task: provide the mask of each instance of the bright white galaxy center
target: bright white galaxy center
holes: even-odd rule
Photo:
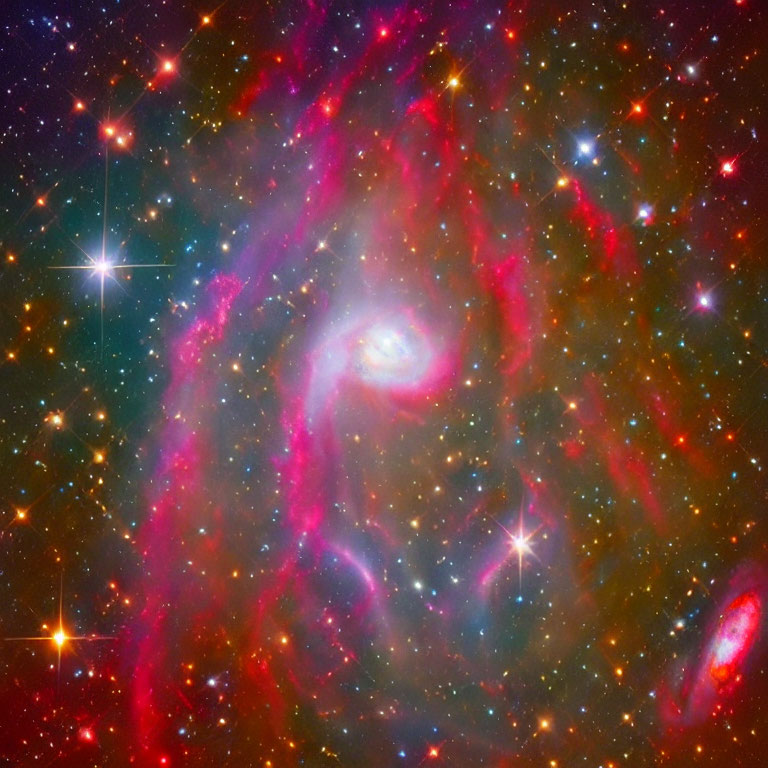
[[[417,385],[427,374],[433,357],[433,353],[423,332],[412,324],[377,322],[366,329],[360,341],[356,356],[355,365],[356,372],[361,379],[374,386],[398,388],[407,388]]]

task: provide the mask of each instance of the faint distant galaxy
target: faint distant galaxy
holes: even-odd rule
[[[729,582],[727,589],[710,610],[711,615],[700,648],[692,653],[690,657],[676,663],[677,673],[671,676],[671,689],[664,703],[663,717],[670,726],[684,727],[700,723],[708,717],[714,717],[725,708],[732,708],[734,696],[742,685],[751,693],[754,686],[748,676],[765,651],[762,645],[766,631],[765,603],[768,596],[765,568],[754,564],[743,564]]]

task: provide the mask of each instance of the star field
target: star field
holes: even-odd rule
[[[766,9],[756,0],[686,2],[289,2],[16,2],[3,13],[0,227],[0,465],[5,473],[0,514],[0,763],[23,766],[119,766],[619,768],[760,765],[767,747],[768,539],[764,530],[768,311],[766,271]]]

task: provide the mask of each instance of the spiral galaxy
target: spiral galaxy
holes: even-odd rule
[[[6,15],[2,49],[7,117],[0,139],[6,179],[2,217],[4,339],[6,523],[3,529],[2,690],[6,706],[0,752],[9,765],[286,767],[295,766],[755,766],[765,749],[766,538],[763,531],[766,375],[764,73],[765,10],[753,0],[682,3],[296,2],[142,3],[122,1],[55,9],[29,3]]]

